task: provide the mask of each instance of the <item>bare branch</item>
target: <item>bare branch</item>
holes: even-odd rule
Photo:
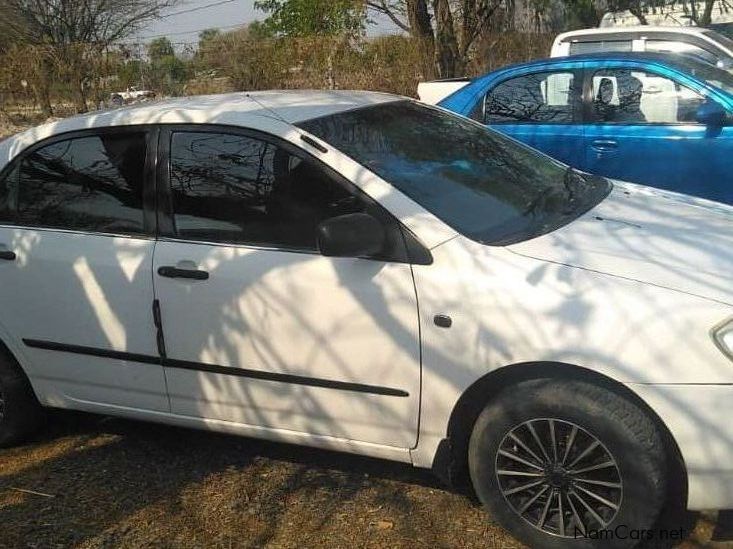
[[[386,0],[367,0],[365,5],[369,8],[390,18],[391,21],[405,32],[411,32],[410,26],[400,19],[397,14],[401,12],[404,16],[404,11],[399,4],[391,3],[388,5]]]

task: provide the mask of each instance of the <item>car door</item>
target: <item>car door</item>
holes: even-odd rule
[[[711,128],[696,122],[697,109],[706,101],[717,101],[714,97],[706,98],[704,90],[694,88],[670,74],[662,74],[658,69],[616,64],[612,66],[589,69],[587,85],[586,170],[592,173],[724,202],[733,200],[733,188],[730,184],[731,171],[729,158],[733,149],[733,127]]]
[[[45,402],[58,406],[91,407],[101,405],[161,411],[169,410],[163,370],[159,360],[152,314],[153,293],[152,266],[154,243],[154,211],[144,205],[145,187],[151,184],[145,159],[152,160],[150,131],[138,128],[83,131],[46,140],[22,153],[0,177],[0,301],[3,305],[0,315],[0,328],[21,359],[36,389]]]
[[[492,85],[487,91],[482,105],[477,106],[483,111],[479,116],[487,124],[497,130],[529,145],[567,164],[578,167],[583,161],[583,126],[580,120],[580,113],[582,81],[579,71],[569,70],[544,70],[510,77]]]
[[[417,304],[410,263],[405,260],[403,233],[396,221],[355,188],[293,146],[259,133],[222,128],[166,128],[160,142],[169,159],[163,166],[171,194],[159,201],[170,205],[169,225],[156,247],[154,262],[156,296],[160,302],[166,357],[165,364],[172,409],[175,414],[227,421],[264,429],[303,433],[407,448],[416,444],[420,383],[420,363]],[[366,210],[381,219],[388,233],[391,251],[381,258],[324,257],[316,248],[316,225],[327,217]]]

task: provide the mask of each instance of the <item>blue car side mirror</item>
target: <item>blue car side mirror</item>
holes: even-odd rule
[[[712,100],[708,99],[699,107],[696,113],[696,121],[701,124],[711,127],[719,127],[725,125],[727,120],[727,111],[719,104]]]

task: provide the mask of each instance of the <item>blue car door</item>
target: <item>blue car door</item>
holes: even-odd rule
[[[709,127],[696,121],[698,109],[707,101],[717,101],[704,87],[671,71],[652,66],[615,62],[610,64],[589,67],[586,73],[586,94],[585,163],[583,168],[592,173],[733,204],[733,169],[730,164],[733,151],[733,126]]]
[[[482,120],[491,127],[574,167],[580,167],[584,161],[584,140],[581,110],[582,102],[582,71],[571,69],[542,70],[535,69],[521,74],[512,73],[508,78],[492,83],[479,103],[474,108],[473,118]]]

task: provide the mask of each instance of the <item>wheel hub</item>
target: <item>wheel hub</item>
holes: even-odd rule
[[[554,462],[548,465],[545,470],[545,479],[552,487],[557,489],[566,490],[570,484],[572,477],[561,463]]]
[[[553,418],[543,418],[523,422],[509,431],[501,442],[496,457],[496,472],[498,484],[505,499],[514,512],[534,527],[548,534],[564,537],[575,537],[578,531],[585,533],[589,529],[603,529],[613,520],[621,506],[623,486],[617,462],[599,439],[586,430],[570,422]]]

